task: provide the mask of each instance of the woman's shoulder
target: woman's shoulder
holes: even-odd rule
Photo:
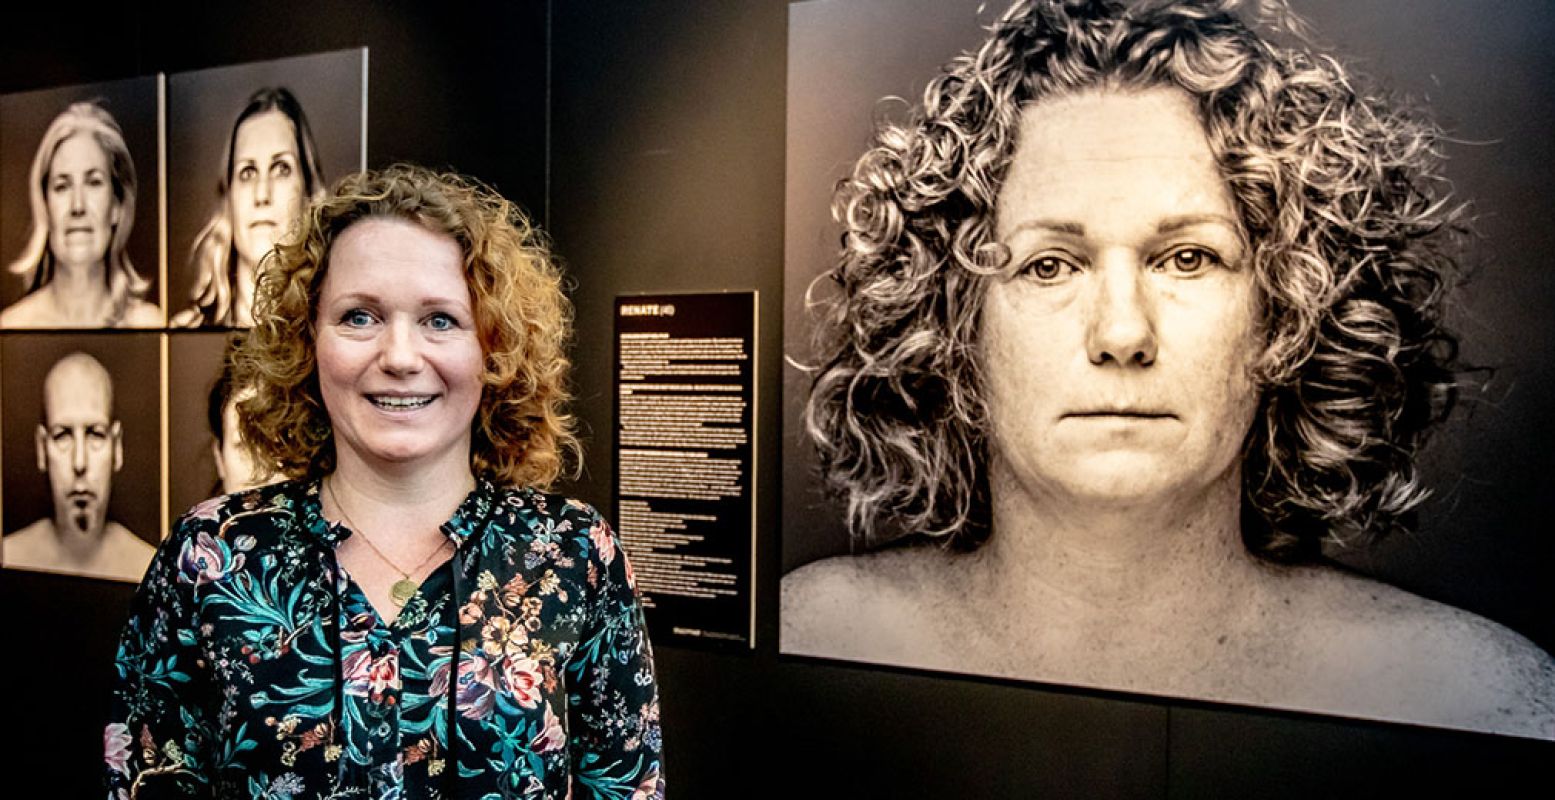
[[[1297,574],[1299,589],[1279,601],[1298,618],[1300,648],[1324,664],[1318,674],[1337,676],[1333,691],[1371,704],[1399,709],[1393,714],[1382,708],[1380,715],[1463,728],[1555,738],[1555,659],[1524,636],[1485,617],[1355,574],[1328,569],[1308,569]]]
[[[957,556],[934,546],[914,546],[817,560],[785,574],[781,582],[780,637],[784,652],[915,663],[944,647],[939,621],[955,618],[954,608],[966,594],[954,589],[956,572],[950,562]]]
[[[269,539],[301,524],[300,514],[308,485],[308,481],[288,480],[209,498],[196,504],[181,515],[173,526],[171,540],[196,539],[200,534],[228,538],[240,533],[247,533],[262,539]]]
[[[165,319],[161,307],[155,304],[139,299],[133,299],[129,302],[119,326],[127,328],[155,328],[162,327]]]
[[[561,533],[581,527],[587,527],[603,522],[604,518],[593,506],[579,499],[530,487],[516,486],[494,486],[490,494],[494,512],[499,516],[506,516],[510,523],[522,523],[537,534]]]
[[[47,327],[51,321],[48,316],[44,307],[42,293],[34,292],[24,296],[0,311],[0,328],[30,328]]]

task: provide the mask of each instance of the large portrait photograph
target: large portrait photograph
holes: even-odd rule
[[[160,304],[159,123],[158,77],[145,77],[98,84],[87,84],[0,96],[0,257],[7,269],[0,276],[0,329],[41,329],[158,328],[165,322]]]
[[[0,528],[0,561],[6,569],[25,569],[139,583],[165,530],[161,508],[161,455],[160,334],[148,332],[87,335],[8,333],[0,341],[0,371],[5,393],[0,398],[3,426],[0,432]]]
[[[308,201],[323,196],[332,180],[364,168],[366,117],[366,49],[356,49],[172,74],[168,79],[167,105],[169,326],[177,328],[245,328],[251,325],[255,276],[263,256],[288,232]]]
[[[1551,29],[1543,3],[1349,3],[1336,0],[1019,0],[813,0],[790,5],[785,246],[781,651],[789,656],[1555,740],[1555,540],[1545,534],[1555,509],[1547,420],[1555,403],[1555,277],[1544,262],[1555,237],[1555,61],[1539,32]]]

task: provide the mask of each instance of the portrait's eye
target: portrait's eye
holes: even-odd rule
[[[1207,249],[1199,247],[1185,247],[1168,253],[1159,266],[1165,271],[1183,275],[1197,274],[1221,264],[1222,261],[1218,255]]]
[[[433,331],[446,331],[453,330],[459,327],[458,322],[449,314],[442,312],[437,312],[428,317],[426,323]]]
[[[279,178],[285,178],[290,177],[293,173],[292,165],[288,161],[282,160],[277,160],[271,164],[271,176]]]
[[[58,445],[63,445],[68,443],[72,437],[68,428],[59,427],[54,429],[50,433],[50,437],[51,441]]]
[[[1073,263],[1058,255],[1046,254],[1030,259],[1019,269],[1019,274],[1032,277],[1042,283],[1057,282],[1070,276],[1077,268]]]
[[[86,183],[89,187],[97,188],[104,186],[107,182],[104,175],[99,172],[93,172],[88,175]]]
[[[347,311],[341,317],[341,323],[349,327],[365,327],[373,324],[374,318],[372,314],[365,310],[360,308]]]
[[[251,164],[245,164],[239,168],[236,175],[236,179],[241,182],[248,182],[253,180],[257,175],[257,169]]]
[[[69,190],[70,186],[70,181],[62,176],[51,181],[50,186],[50,190],[55,193],[62,193]]]

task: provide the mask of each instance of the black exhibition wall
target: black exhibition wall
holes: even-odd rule
[[[788,5],[786,0],[536,0],[474,4],[279,2],[232,5],[127,3],[90,13],[43,3],[15,13],[4,30],[0,92],[193,69],[359,46],[370,47],[368,160],[375,166],[404,158],[475,174],[545,219],[576,288],[576,383],[589,458],[573,493],[608,510],[611,481],[611,300],[618,294],[729,289],[759,291],[757,647],[749,654],[657,647],[671,797],[1303,797],[1463,791],[1493,795],[1529,779],[1547,784],[1554,747],[1526,740],[929,674],[783,657],[777,654],[779,450],[784,193],[784,146]],[[0,574],[0,684],[12,690],[0,764],[0,793],[96,797],[106,672],[131,586],[7,570]],[[1445,14],[1406,11],[1400,1],[1376,25],[1452,26]],[[1520,25],[1531,40],[1555,38],[1555,12],[1525,9]]]

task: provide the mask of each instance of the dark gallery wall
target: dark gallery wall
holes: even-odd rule
[[[369,48],[368,157],[370,166],[409,160],[477,175],[540,217],[545,215],[547,56],[547,0],[460,4],[340,2],[165,3],[127,2],[84,9],[67,4],[31,3],[9,13],[0,35],[0,93],[190,70],[365,46]],[[99,797],[102,730],[111,657],[133,587],[127,584],[6,570],[0,572],[0,686],[7,690],[7,722],[0,736],[0,796]]]
[[[1548,784],[1554,747],[1522,740],[928,674],[782,657],[777,652],[779,409],[782,333],[785,90],[788,8],[786,0],[531,0],[480,4],[331,2],[204,4],[124,3],[88,16],[62,5],[34,4],[0,31],[0,92],[201,68],[358,46],[370,47],[369,163],[408,159],[478,175],[546,220],[573,282],[578,315],[576,379],[589,456],[575,493],[608,510],[611,481],[611,301],[618,294],[730,289],[759,291],[757,646],[747,654],[658,646],[671,797],[1311,797],[1460,789],[1491,795],[1520,777]],[[0,795],[96,796],[105,672],[131,586],[8,571],[0,574],[0,686],[9,690],[8,721],[0,742]]]
[[[756,289],[760,294],[757,465],[757,647],[747,655],[658,646],[669,783],[675,797],[1334,797],[1425,792],[1496,795],[1529,779],[1548,786],[1553,748],[1547,743],[1341,719],[926,674],[780,656],[776,640],[780,555],[778,410],[781,379],[785,92],[789,4],[783,0],[711,3],[691,0],[555,3],[552,21],[551,230],[577,281],[579,414],[591,430],[587,472],[577,489],[592,502],[608,503],[611,483],[611,301],[618,294]],[[1466,35],[1447,1],[1406,15],[1404,3],[1357,3],[1364,26],[1319,29],[1346,36],[1338,45],[1372,42],[1390,18],[1412,27],[1403,40],[1433,42]],[[1516,43],[1551,32],[1551,15],[1521,3],[1519,22],[1502,21],[1482,38],[1506,40],[1508,26],[1525,28]],[[1431,94],[1431,78],[1426,68],[1406,76],[1408,90]],[[1346,3],[1297,3],[1333,18],[1344,18]],[[1549,608],[1513,608],[1537,627]],[[1505,527],[1527,540],[1537,533],[1509,519]],[[1529,550],[1545,560],[1551,548],[1535,540]]]

